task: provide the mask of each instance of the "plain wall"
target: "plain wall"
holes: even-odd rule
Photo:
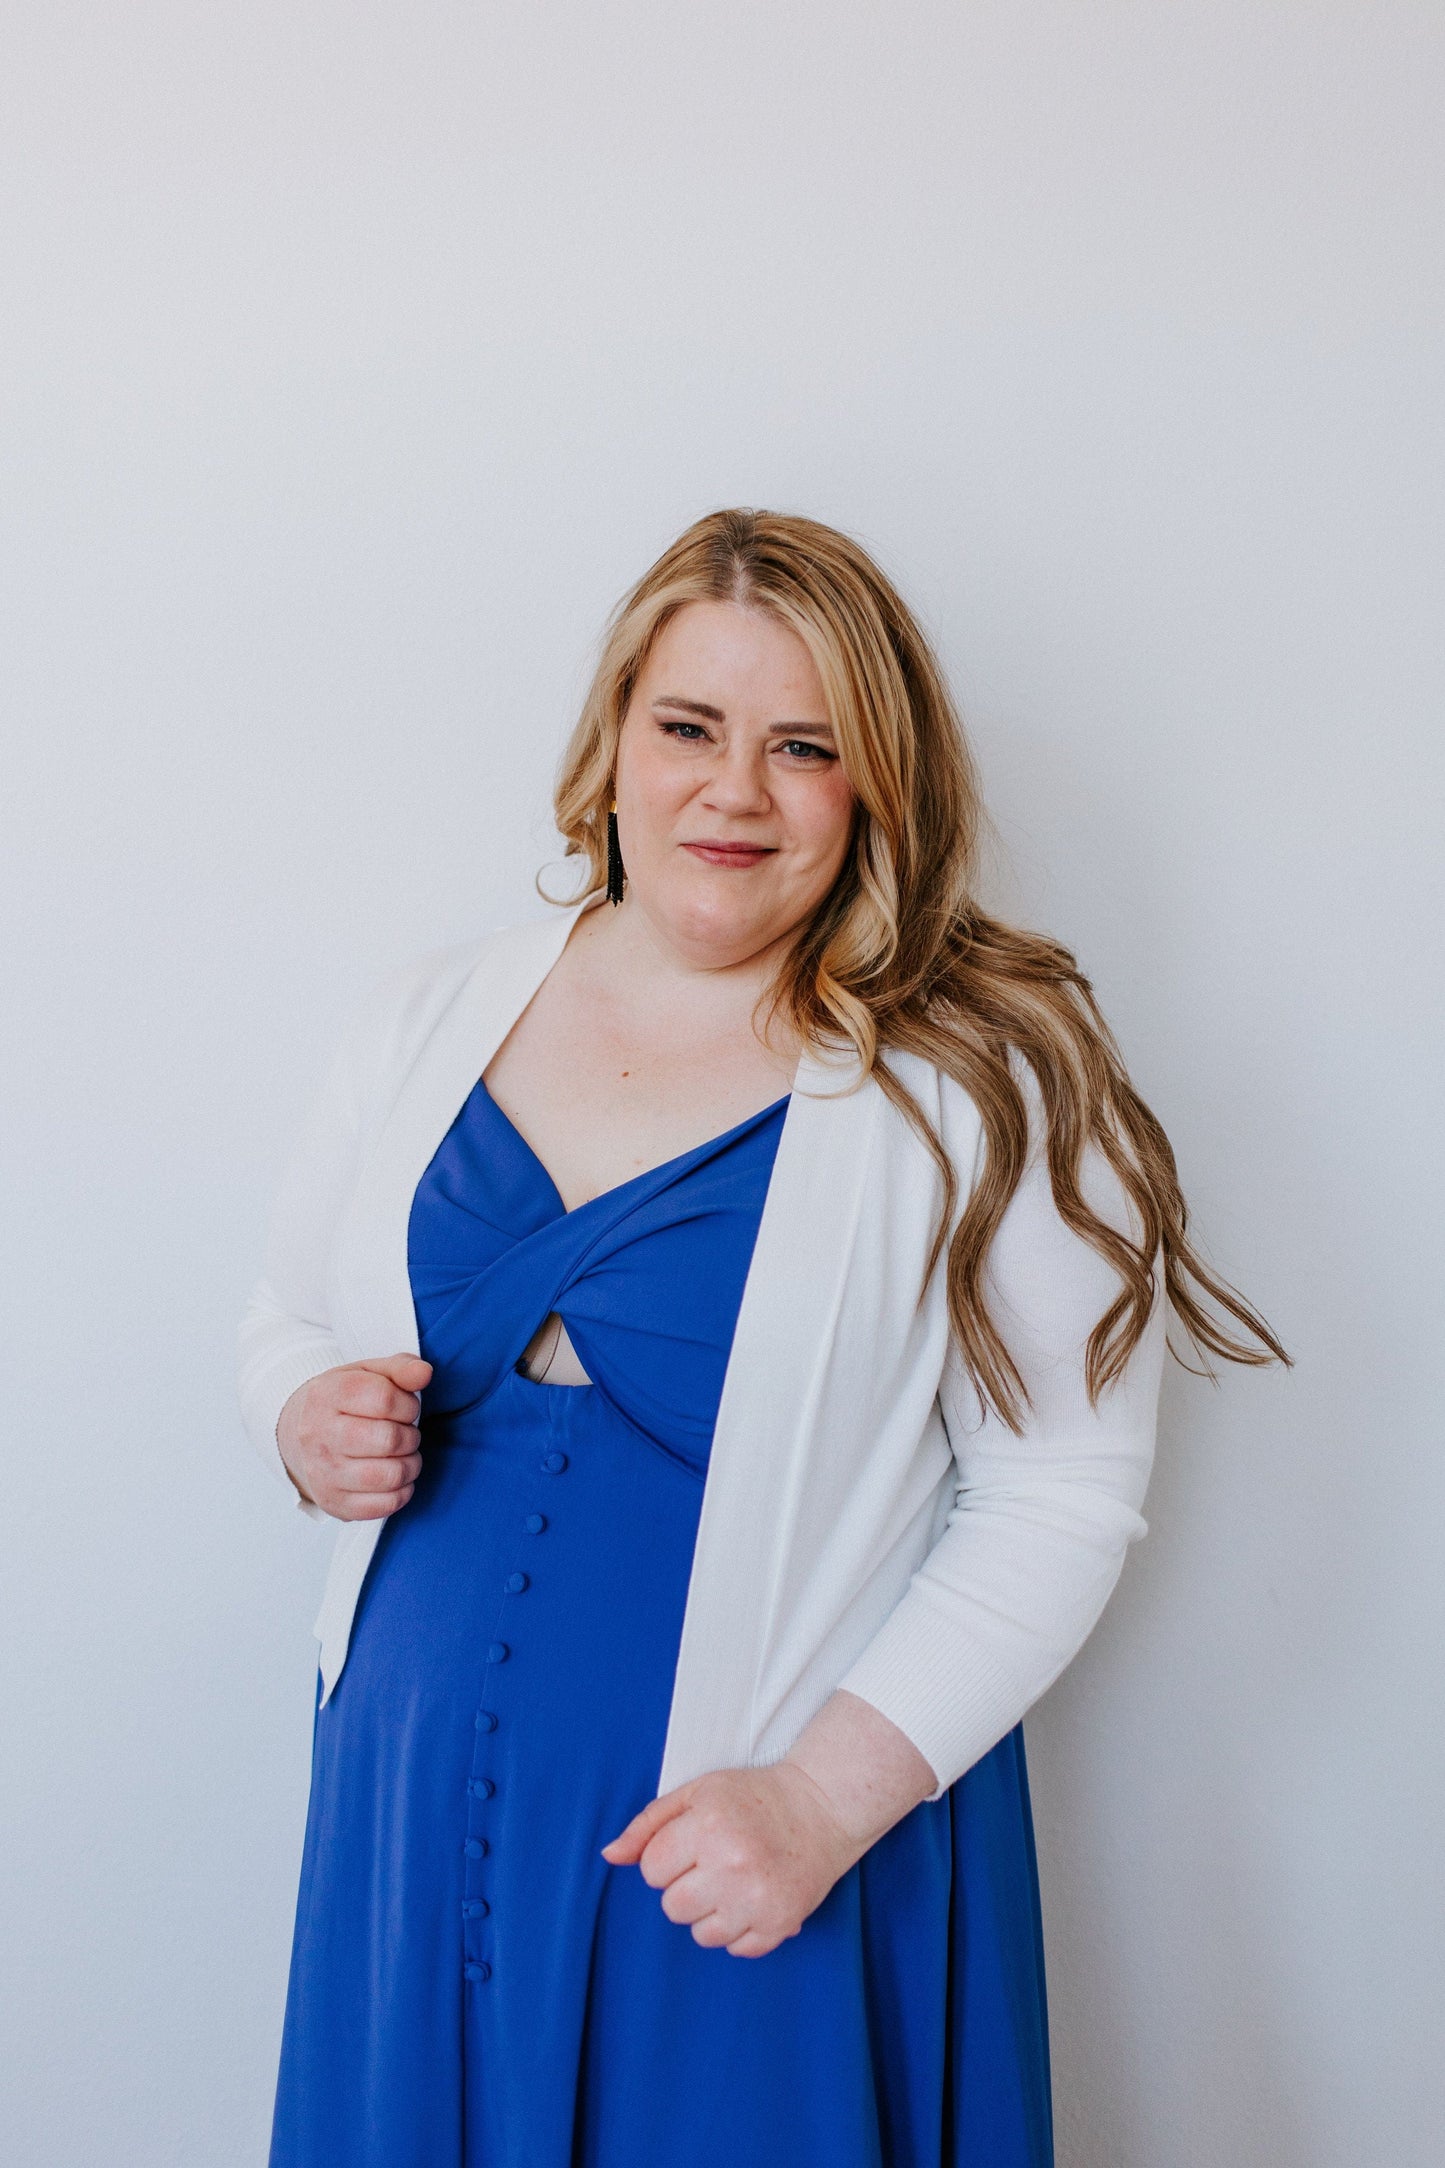
[[[1044,1887],[1061,2168],[1416,2168],[1439,2160],[1442,1911],[1440,1037],[1442,103],[1445,15],[1438,5],[740,0],[731,10],[608,0],[537,6],[12,0],[0,26],[3,372],[4,1381],[5,2158],[30,2168],[218,2168],[263,2162],[308,1779],[315,1603],[327,1548],[250,1456],[232,1400],[233,1340],[279,1162],[349,1002],[395,961],[543,907],[530,882],[554,851],[548,787],[605,609],[680,526],[725,502],[808,510],[874,546],[934,631],[967,708],[999,830],[993,894],[1074,946],[1173,1140],[1206,1251],[1259,1302],[1298,1358],[1294,1374],[1171,1375],[1142,1542],[1096,1635],[1027,1722]]]

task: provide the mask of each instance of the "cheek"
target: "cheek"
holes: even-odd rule
[[[689,781],[676,762],[659,755],[654,747],[644,741],[629,747],[624,743],[618,763],[618,790],[620,799],[625,797],[632,824],[646,831],[668,827],[689,795]]]
[[[846,854],[852,833],[856,798],[846,780],[835,769],[825,778],[801,778],[809,787],[797,791],[790,807],[790,823],[804,855],[813,869],[836,872]]]

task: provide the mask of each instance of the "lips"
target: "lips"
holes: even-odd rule
[[[682,847],[707,863],[730,868],[744,868],[754,866],[772,853],[772,847],[739,843],[698,841],[685,843]]]

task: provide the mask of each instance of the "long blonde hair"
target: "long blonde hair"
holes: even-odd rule
[[[634,685],[664,624],[690,601],[723,600],[768,612],[804,640],[820,675],[843,769],[858,800],[851,851],[832,889],[800,935],[776,983],[772,1005],[814,1049],[846,1042],[931,1151],[945,1191],[928,1273],[947,1244],[947,1294],[953,1332],[976,1387],[1010,1429],[1020,1430],[1028,1391],[988,1310],[984,1283],[989,1247],[1026,1164],[1029,1118],[1009,1049],[1028,1061],[1041,1088],[1051,1189],[1060,1217],[1115,1269],[1123,1285],[1089,1338],[1085,1373],[1092,1402],[1119,1375],[1144,1331],[1154,1301],[1154,1260],[1162,1248],[1166,1296],[1209,1372],[1209,1355],[1253,1366],[1291,1358],[1249,1302],[1207,1268],[1186,1238],[1187,1214],[1168,1137],[1129,1081],[1118,1047],[1072,954],[1056,940],[991,918],[974,899],[982,805],[975,766],[951,695],[927,639],[894,587],[856,541],[804,517],[731,508],[702,517],[671,545],[617,606],[558,777],[554,814],[568,854],[587,860],[590,892],[606,882],[606,830],[619,734]],[[890,1048],[919,1055],[967,1089],[982,1116],[983,1166],[952,1236],[959,1177],[930,1121],[884,1058]],[[1092,1142],[1117,1173],[1138,1224],[1129,1236],[1092,1211],[1081,1190],[1081,1160]]]

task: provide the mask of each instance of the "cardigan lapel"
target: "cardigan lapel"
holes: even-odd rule
[[[755,1697],[810,1464],[819,1395],[859,1228],[861,1205],[884,1094],[871,1078],[859,1086],[857,1056],[825,1059],[806,1053],[798,1066],[739,1312],[706,1474],[658,1789],[666,1791],[707,1768],[748,1765],[753,1755]]]
[[[414,1192],[437,1148],[492,1057],[559,956],[581,908],[579,904],[491,941],[427,1039],[403,1084],[361,1169],[343,1233],[337,1288],[341,1315],[352,1345],[364,1353],[418,1352],[418,1332],[408,1268],[407,1237]]]
[[[560,954],[581,903],[533,925],[512,929],[486,945],[477,963],[424,1042],[363,1163],[338,1239],[332,1291],[343,1342],[354,1360],[380,1353],[419,1352],[419,1337],[409,1274],[407,1246],[412,1199],[426,1167],[488,1062]],[[346,1523],[339,1532],[315,1630],[321,1645],[322,1704],[328,1700],[344,1665],[354,1614],[367,1571],[386,1521],[382,1519]]]

